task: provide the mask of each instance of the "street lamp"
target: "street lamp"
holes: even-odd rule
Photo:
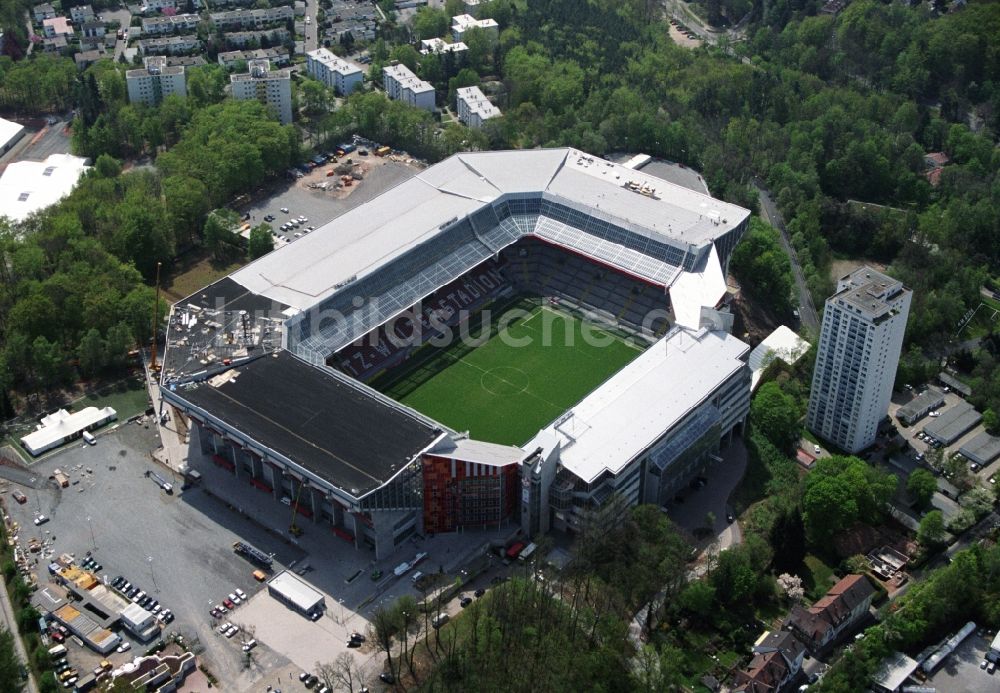
[[[147,560],[150,567],[151,581],[153,582],[154,588],[157,593],[159,592],[158,586],[155,579],[155,575],[153,565],[153,557],[148,555]]]

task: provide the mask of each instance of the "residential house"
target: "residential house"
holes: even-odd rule
[[[186,31],[195,31],[200,20],[200,16],[196,14],[178,14],[171,16],[162,16],[146,18],[142,19],[142,29],[143,35],[166,35]]]
[[[107,33],[104,23],[96,20],[89,20],[82,23],[81,30],[83,38],[101,38]]]
[[[142,55],[170,54],[180,54],[192,52],[200,48],[201,43],[196,35],[186,35],[177,37],[164,37],[138,40],[138,46],[139,50]]]
[[[67,36],[61,35],[50,38],[43,39],[42,44],[43,51],[47,53],[59,53],[66,49],[68,45],[66,37]]]
[[[240,61],[249,63],[252,60],[267,60],[274,65],[284,65],[290,62],[290,56],[288,50],[282,47],[243,51],[239,50],[218,53],[217,62],[224,67],[230,69]]]
[[[941,176],[944,168],[950,161],[948,155],[943,152],[935,152],[925,154],[924,159],[925,167],[925,171],[924,175],[933,187],[939,185]]]
[[[57,36],[72,36],[74,32],[66,17],[59,16],[43,20],[43,24],[44,36],[48,38],[53,38]]]
[[[44,3],[36,6],[33,9],[33,15],[36,22],[40,23],[47,19],[56,17],[56,11],[51,3]]]
[[[289,32],[283,28],[276,28],[272,29],[255,31],[245,31],[227,32],[224,36],[227,45],[231,50],[242,49],[254,44],[259,46],[264,42],[268,42],[272,45],[282,44],[288,40],[289,36]]]
[[[106,51],[95,48],[81,51],[74,54],[74,59],[79,70],[83,70],[95,62],[102,59],[111,57]]]
[[[289,6],[281,6],[266,9],[236,10],[212,13],[209,16],[210,22],[216,27],[223,29],[260,28],[274,23],[285,22],[294,18],[294,10]]]
[[[807,609],[800,606],[793,607],[786,621],[786,627],[790,629],[813,651],[821,649],[837,638],[842,633],[863,619],[871,605],[875,591],[868,579],[863,575],[853,574],[845,577],[829,590],[826,595]]]
[[[95,14],[91,5],[85,5],[75,6],[70,8],[70,16],[74,24],[81,25],[87,21],[95,19]]]
[[[735,690],[756,693],[779,691],[793,681],[801,669],[806,653],[806,647],[793,633],[786,631],[766,631],[755,643],[753,649],[754,656],[747,668],[737,673]]]

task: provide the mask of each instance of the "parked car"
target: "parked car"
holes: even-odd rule
[[[486,590],[484,588],[480,588],[476,590],[475,589],[474,595],[476,598],[480,598],[484,595]]]
[[[363,642],[353,639],[349,639],[346,644],[348,648],[360,648]]]
[[[237,588],[236,590],[235,588],[235,594],[240,597],[240,599],[246,601],[247,597],[246,593],[242,591],[243,590]]]
[[[242,601],[241,598],[234,593],[229,593],[228,596],[229,601],[233,602],[234,604],[238,604]]]
[[[287,207],[283,207],[279,210],[283,213],[289,213],[289,209]]]
[[[122,653],[131,650],[131,643],[128,641],[124,641],[117,647],[117,652]]]
[[[47,516],[39,514],[41,515],[36,516],[33,523],[37,526],[47,523],[50,520]]]
[[[460,601],[460,606],[461,608],[465,608],[470,605],[473,601],[471,597],[465,596],[467,597],[463,597]]]
[[[355,640],[362,643],[366,641],[366,637],[359,632],[352,632],[350,635],[350,639]]]
[[[229,629],[232,625],[230,622],[225,622],[224,624],[220,625],[217,629],[217,631],[221,634],[225,634]]]
[[[23,504],[28,500],[24,493],[19,490],[14,490],[12,493],[13,498],[20,504]]]

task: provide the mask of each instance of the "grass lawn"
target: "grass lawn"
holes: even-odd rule
[[[478,346],[466,346],[459,338],[446,347],[424,346],[409,362],[375,380],[373,387],[458,431],[469,431],[473,438],[511,445],[521,444],[637,356],[639,349],[579,319],[525,298],[496,313],[488,339]],[[474,317],[470,331],[479,330],[479,320]],[[587,335],[599,336],[603,343],[598,344]],[[522,312],[512,319],[515,310]]]
[[[215,261],[207,251],[198,250],[189,252],[178,261],[178,265],[174,269],[173,274],[165,278],[162,284],[164,298],[170,302],[175,302],[187,297],[214,282],[230,274],[242,266],[243,262],[221,263]]]
[[[836,577],[832,569],[819,558],[809,553],[804,559],[805,569],[801,576],[807,597],[814,601],[824,596],[830,587],[836,583]]]
[[[79,410],[86,407],[93,406],[99,408],[110,406],[116,410],[119,421],[123,421],[146,410],[148,406],[149,394],[141,378],[131,377],[106,386],[97,391],[89,393],[72,403],[74,410]]]

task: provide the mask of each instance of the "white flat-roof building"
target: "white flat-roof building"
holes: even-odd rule
[[[469,50],[465,43],[458,41],[453,43],[449,43],[440,38],[429,39],[421,40],[421,47],[420,52],[425,55],[432,54],[443,54],[450,53],[458,56]]]
[[[879,421],[886,415],[897,368],[907,321],[912,292],[900,282],[869,267],[862,267],[838,280],[837,292],[826,300],[807,416],[807,426],[815,434],[852,454],[863,450],[875,441]]]
[[[150,612],[142,607],[138,604],[132,603],[119,613],[122,625],[143,642],[147,641],[159,632],[160,628],[156,617]]]
[[[291,77],[289,69],[271,70],[269,60],[253,60],[248,63],[248,74],[230,75],[233,97],[239,100],[257,100],[273,108],[282,124],[292,123]]]
[[[53,204],[69,194],[83,173],[88,170],[87,159],[66,154],[52,154],[44,162],[30,161],[20,161],[9,164],[0,178],[0,215],[7,217],[14,221],[22,221],[32,213]]]
[[[16,122],[0,118],[0,154],[5,153],[22,138],[25,133],[24,126]]]
[[[477,28],[481,29],[494,39],[498,36],[498,23],[493,19],[478,19],[468,14],[457,15],[452,18],[452,33],[455,41],[462,41],[465,34],[469,29]]]
[[[72,36],[74,32],[72,28],[69,24],[69,20],[66,17],[58,16],[43,20],[43,25],[44,35],[49,38],[53,38],[57,36]]]
[[[435,110],[435,92],[433,86],[427,82],[419,79],[409,68],[401,64],[383,67],[383,82],[388,97],[393,100],[401,101],[410,105],[430,111]]]
[[[629,506],[641,503],[665,504],[699,469],[705,466],[737,427],[741,431],[750,405],[749,346],[726,332],[676,327],[524,445],[524,450],[538,454],[525,462],[521,517],[523,530],[530,536],[548,529],[545,525],[551,506],[556,530],[578,529],[584,513],[600,507],[615,493]]]
[[[22,445],[34,456],[74,439],[81,437],[83,432],[92,430],[117,418],[117,412],[111,407],[99,409],[95,407],[87,407],[77,412],[70,413],[63,408],[42,418],[37,430],[20,438]]]
[[[457,88],[456,100],[459,120],[471,128],[480,129],[485,121],[501,115],[500,109],[491,103],[477,86]]]
[[[173,94],[183,97],[187,97],[185,69],[181,66],[168,66],[166,56],[149,56],[144,58],[144,68],[126,71],[127,90],[130,103],[143,103],[149,105],[159,104],[166,97]]]
[[[272,578],[267,582],[269,594],[291,608],[306,616],[321,612],[325,607],[325,599],[324,595],[286,569]]]
[[[362,85],[364,72],[361,67],[356,64],[338,57],[326,48],[321,48],[307,52],[307,70],[309,75],[331,88],[341,95],[350,95],[358,85]]]

